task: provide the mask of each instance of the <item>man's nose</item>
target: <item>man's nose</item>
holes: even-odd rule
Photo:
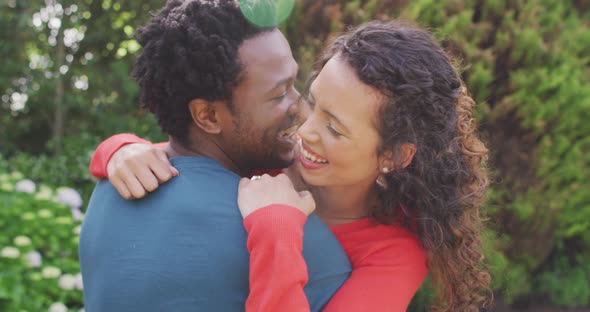
[[[302,120],[300,105],[301,107],[300,100],[300,95],[298,91],[293,87],[293,91],[289,93],[289,99],[291,103],[288,109],[288,114],[294,118],[298,120]]]

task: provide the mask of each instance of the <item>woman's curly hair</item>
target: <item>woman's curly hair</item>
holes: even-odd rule
[[[487,171],[485,167],[488,151],[476,134],[476,124],[471,114],[476,104],[469,95],[449,57],[428,31],[405,24],[375,21],[367,23],[337,38],[328,48],[316,66],[312,80],[330,59],[335,56],[347,62],[355,71],[360,80],[380,91],[386,99],[380,109],[378,124],[381,140],[378,152],[391,151],[395,160],[401,144],[410,143],[416,145],[416,154],[407,168],[397,168],[385,177],[388,187],[381,191],[382,205],[370,212],[372,218],[384,224],[392,224],[399,221],[416,231],[428,256],[428,265],[437,293],[437,299],[433,307],[433,311],[477,311],[491,301],[490,277],[485,268],[480,239],[482,224],[480,212],[488,185]]]
[[[191,120],[188,103],[195,98],[210,100],[226,100],[230,105],[232,89],[239,83],[243,69],[239,61],[238,50],[243,41],[265,32],[275,29],[275,27],[260,28],[250,23],[244,16],[236,0],[170,0],[151,20],[146,26],[138,29],[136,36],[143,49],[134,68],[133,77],[138,81],[140,88],[140,102],[155,115],[163,131],[181,140],[186,137]],[[249,9],[269,10],[267,7]]]

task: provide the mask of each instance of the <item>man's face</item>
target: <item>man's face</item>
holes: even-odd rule
[[[233,91],[234,121],[224,139],[230,143],[227,148],[233,161],[243,168],[281,168],[289,166],[294,158],[294,135],[296,128],[301,123],[296,102],[300,95],[294,87],[298,66],[293,58],[290,47],[286,39],[279,30],[274,30],[244,41],[239,50],[239,59],[244,69],[240,83]]]

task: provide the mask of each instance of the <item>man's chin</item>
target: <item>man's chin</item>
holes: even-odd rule
[[[285,168],[290,166],[294,162],[295,158],[295,143],[290,141],[281,140],[281,142],[276,144],[281,148],[275,150],[275,157],[277,165],[277,168]]]
[[[281,167],[281,168],[285,168],[290,166],[294,163],[295,159],[295,155],[294,151],[292,151],[284,155],[281,155],[281,157],[283,164]]]

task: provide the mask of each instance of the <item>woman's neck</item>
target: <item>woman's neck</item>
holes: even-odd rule
[[[359,185],[351,186],[330,186],[320,187],[310,186],[310,190],[316,202],[316,213],[328,226],[332,226],[342,224],[353,222],[367,217],[371,207],[378,204],[378,195],[372,183],[363,186]]]

